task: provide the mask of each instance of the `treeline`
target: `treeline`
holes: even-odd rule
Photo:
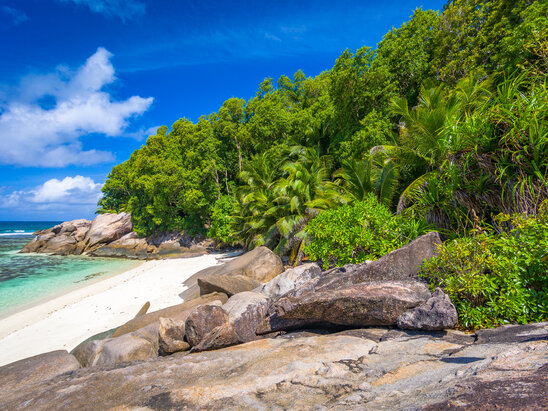
[[[455,242],[437,263],[442,272],[450,260],[462,261],[474,254],[474,272],[494,288],[488,302],[481,286],[471,290],[457,281],[460,275],[433,276],[432,284],[448,289],[459,310],[470,314],[465,326],[490,325],[503,321],[548,318],[547,283],[548,257],[541,255],[548,247],[548,218],[543,203],[548,197],[548,97],[545,80],[548,66],[548,2],[527,0],[450,0],[441,13],[416,9],[409,21],[387,33],[375,49],[364,47],[353,53],[347,50],[336,61],[332,69],[312,78],[299,71],[291,78],[265,79],[252,99],[229,98],[217,112],[201,117],[196,124],[182,117],[169,128],[164,126],[125,162],[113,168],[105,184],[97,212],[131,212],[136,232],[145,236],[158,231],[183,230],[250,247],[266,245],[296,263],[306,256],[327,266],[375,258],[434,228]],[[507,244],[508,232],[514,238],[521,227],[529,227],[523,238],[541,232],[534,249],[499,270],[486,262],[505,261],[518,254],[506,251],[483,258],[475,250],[486,235],[495,244]],[[519,298],[534,302],[524,305],[515,298],[501,302],[518,285],[524,289]],[[522,216],[535,218],[535,222],[522,223]],[[533,264],[532,255],[544,262]]]

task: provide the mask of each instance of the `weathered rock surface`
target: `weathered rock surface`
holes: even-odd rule
[[[130,232],[119,239],[90,252],[90,255],[101,257],[117,257],[141,259],[145,259],[151,250],[145,238],[139,238],[135,232]]]
[[[131,215],[126,213],[118,214],[103,214],[96,217],[93,221],[85,220],[78,220],[68,221],[48,229],[35,232],[36,237],[24,246],[21,252],[29,252],[50,253],[62,255],[72,254],[76,255],[85,254],[100,257],[111,257],[137,259],[157,259],[191,257],[206,254],[214,245],[212,240],[193,238],[184,233],[175,232],[161,233],[145,238],[139,238],[132,228]]]
[[[117,337],[98,340],[87,341],[77,346],[72,352],[74,356],[83,367],[115,365],[121,363],[149,359],[158,356],[159,349],[158,340],[158,324],[154,323],[134,332]]]
[[[107,213],[99,215],[92,221],[91,225],[84,238],[85,250],[92,250],[96,248],[101,244],[107,244],[119,239],[131,232],[133,227],[130,214],[124,212],[117,214]]]
[[[91,225],[91,221],[83,219],[76,219],[78,220],[67,221],[46,230],[40,230],[35,233],[36,236],[20,250],[24,253],[29,252],[52,253],[62,255],[72,254],[75,250],[78,242],[83,240],[84,237]]]
[[[170,319],[172,318],[166,318],[160,317],[159,324],[159,345],[160,353],[164,355],[187,350],[191,347],[185,340],[185,321]]]
[[[193,351],[202,351],[216,349],[236,344],[243,343],[255,340],[259,338],[256,333],[257,329],[267,314],[268,307],[270,302],[269,298],[260,293],[252,292],[242,292],[231,297],[222,307],[228,315],[228,321],[216,327],[206,335],[193,347]]]
[[[438,232],[430,232],[414,240],[400,249],[395,250],[375,261],[358,264],[351,264],[329,270],[317,277],[297,287],[289,293],[296,296],[311,292],[320,292],[369,281],[403,281],[416,280],[419,268],[423,260],[433,258],[438,252],[438,247],[441,242]]]
[[[2,391],[14,391],[43,383],[59,375],[73,371],[80,368],[80,365],[75,357],[64,350],[60,350],[42,354],[28,358],[0,367],[0,405],[1,403]]]
[[[397,318],[397,327],[404,329],[431,330],[441,330],[454,327],[457,323],[458,319],[458,315],[455,307],[448,296],[438,287],[434,293],[433,297],[423,304],[411,310],[404,313]]]
[[[254,291],[262,293],[270,298],[275,299],[295,289],[305,283],[316,278],[322,274],[321,268],[315,263],[309,263],[293,268],[289,269],[278,275],[268,282],[253,290]]]
[[[399,331],[395,337],[384,339],[380,329],[364,330],[352,330],[354,335],[339,334],[289,338],[263,339],[228,348],[186,355],[182,353],[116,367],[101,367],[82,369],[50,379],[47,383],[0,391],[0,402],[6,410],[49,410],[63,407],[73,409],[221,409],[225,410],[278,409],[308,410],[313,409],[345,410],[454,409],[531,409],[548,409],[548,359],[548,323],[504,329],[504,339],[512,342],[477,343],[464,334],[440,332]],[[370,340],[367,333],[381,336]]]
[[[242,275],[214,275],[203,278],[198,278],[197,283],[200,289],[200,296],[214,292],[220,292],[224,293],[230,297],[238,293],[246,291],[250,291],[260,286],[260,283],[252,278]]]
[[[227,313],[222,307],[213,305],[201,305],[194,309],[189,315],[185,323],[185,329],[187,342],[192,346],[196,346],[209,334],[216,328],[227,324],[229,318]]]
[[[398,317],[406,311],[416,307],[428,300],[431,296],[427,287],[422,283],[414,281],[400,282],[367,282],[319,292],[313,292],[297,296],[288,295],[277,300],[269,309],[269,317],[262,323],[257,332],[262,335],[274,331],[292,329],[296,327],[323,325],[341,325],[357,327],[366,326],[395,325]]]
[[[283,265],[281,258],[266,247],[261,246],[234,259],[223,264],[207,268],[196,273],[193,277],[198,278],[204,278],[215,275],[242,275],[253,279],[261,283],[267,282],[279,274],[283,272]]]
[[[193,309],[200,305],[210,303],[217,301],[219,305],[225,303],[228,298],[225,294],[219,293],[211,293],[183,303],[160,310],[156,311],[134,318],[118,328],[113,336],[115,337],[132,332],[147,326],[147,325],[158,322],[161,317],[174,319],[184,321]]]

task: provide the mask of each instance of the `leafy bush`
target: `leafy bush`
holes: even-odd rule
[[[212,208],[211,225],[208,231],[208,236],[214,239],[219,240],[225,243],[231,243],[235,241],[230,228],[230,223],[231,219],[230,216],[236,205],[236,201],[233,196],[227,195],[222,195],[215,203]]]
[[[471,237],[456,239],[445,244],[439,256],[423,264],[423,276],[429,278],[432,288],[439,286],[444,288],[451,298],[459,314],[459,324],[461,328],[470,329],[495,326],[508,323],[524,323],[548,320],[548,213],[544,212],[535,217],[499,215],[496,219],[499,224],[511,224],[512,229],[498,234],[483,232],[477,233]]]
[[[386,206],[378,202],[375,195],[371,193],[362,201],[332,209],[323,211],[309,223],[305,230],[310,237],[310,241],[305,248],[305,252],[313,261],[322,260],[325,269],[332,265],[342,265],[350,263],[358,263],[379,258],[385,254],[404,245],[429,230],[424,222],[409,218],[405,219],[398,215],[394,216]]]

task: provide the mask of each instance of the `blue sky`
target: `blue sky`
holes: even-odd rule
[[[92,217],[106,176],[114,165],[125,160],[160,125],[170,125],[179,118],[185,117],[195,121],[200,115],[214,112],[229,97],[251,98],[264,78],[291,75],[300,69],[312,77],[332,67],[336,58],[347,48],[353,50],[365,45],[375,47],[385,33],[407,20],[415,8],[440,10],[445,2],[434,0],[369,1],[234,1],[56,0],[0,0],[0,162],[0,220],[61,220]]]

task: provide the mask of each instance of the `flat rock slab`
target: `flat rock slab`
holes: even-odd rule
[[[0,391],[16,391],[26,387],[43,383],[56,376],[79,369],[80,365],[75,357],[64,350],[59,350],[37,355],[0,367]]]
[[[312,292],[294,297],[290,295],[277,300],[269,309],[269,316],[258,329],[259,334],[305,326],[332,324],[358,327],[365,326],[395,325],[398,317],[408,310],[414,308],[427,301],[431,296],[427,287],[422,283],[414,281],[405,282],[372,282],[356,284],[322,292]]]
[[[212,275],[207,277],[197,279],[198,286],[200,287],[200,294],[203,295],[215,292],[225,293],[229,297],[241,292],[250,291],[260,286],[260,283],[252,278],[242,275]]]
[[[503,343],[473,343],[444,340],[448,333],[438,332],[405,332],[385,341],[376,341],[353,335],[317,335],[306,337],[265,339],[223,349],[185,355],[181,353],[117,367],[80,369],[69,375],[58,376],[44,384],[0,391],[0,401],[5,409],[49,410],[64,407],[72,409],[131,409],[152,410],[175,409],[221,409],[225,410],[278,409],[306,410],[313,409],[345,410],[350,409],[371,410],[418,409],[546,409],[548,385],[548,343],[544,340]],[[546,324],[529,330],[516,330],[514,334],[539,336],[539,329],[548,330]],[[373,335],[381,334],[383,329],[370,329]]]

